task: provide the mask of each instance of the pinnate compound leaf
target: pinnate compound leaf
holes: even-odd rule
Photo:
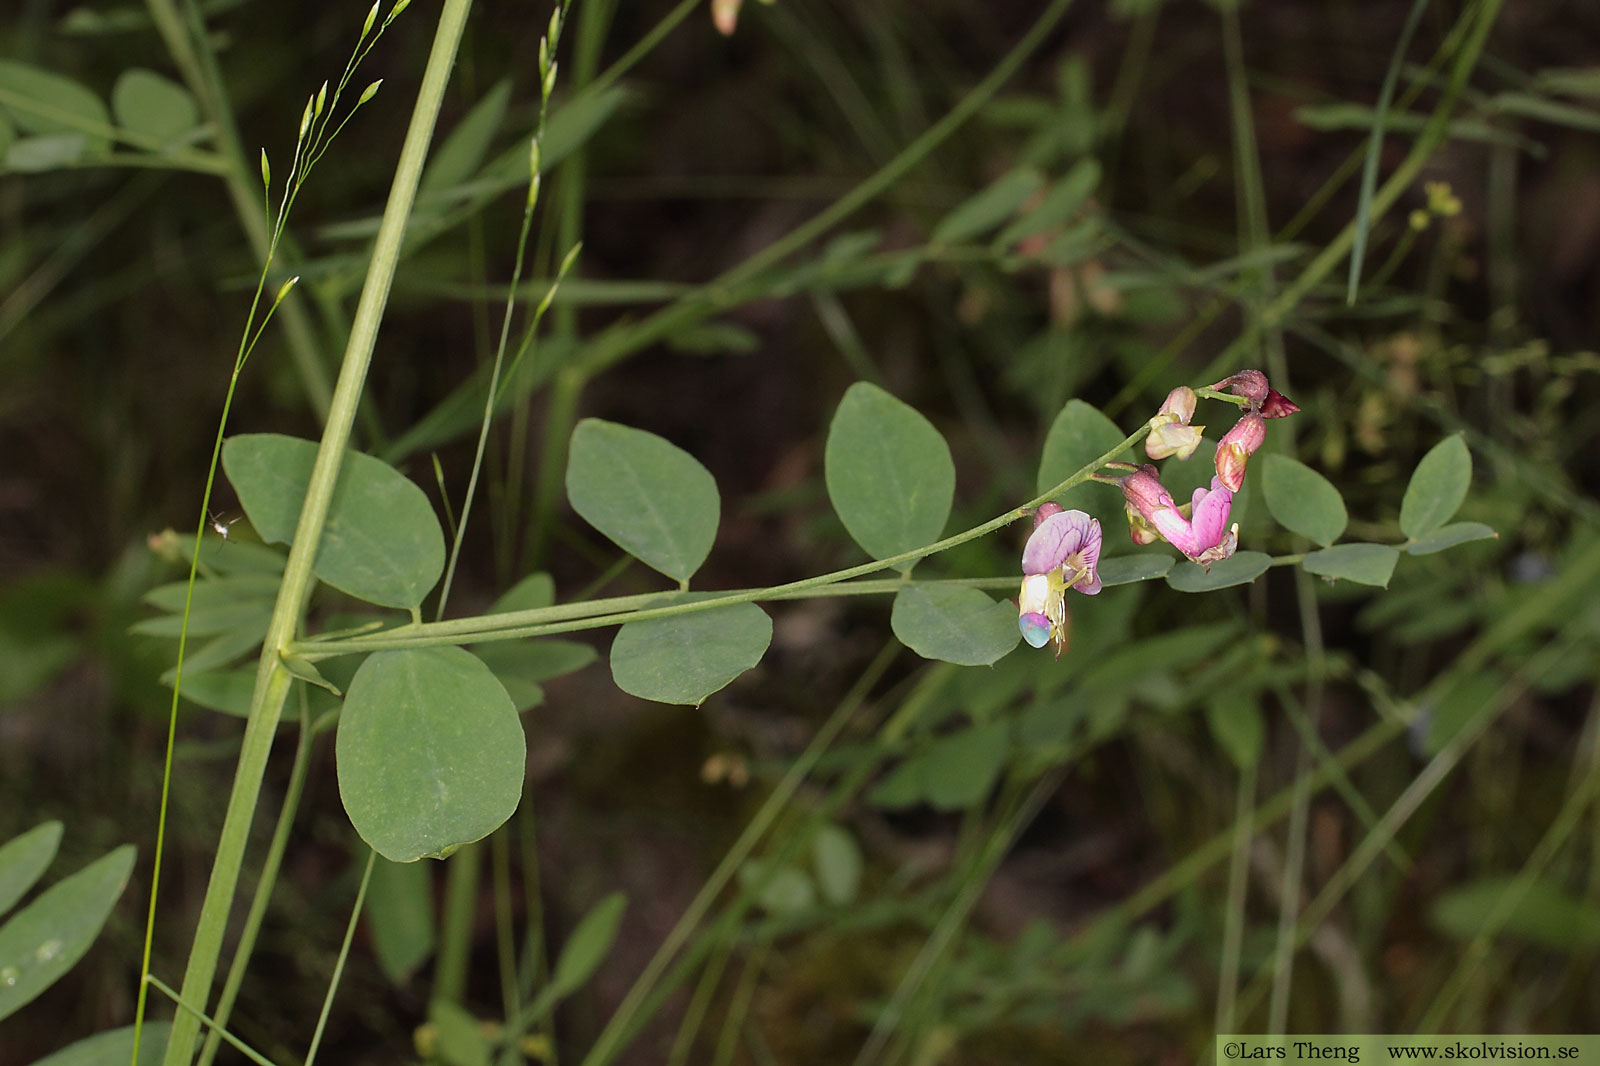
[[[135,859],[135,847],[125,844],[51,887],[0,926],[0,1019],[6,1018],[40,994],[66,972],[82,957],[98,934],[124,888]]]
[[[1098,409],[1081,400],[1073,399],[1066,403],[1053,422],[1046,436],[1036,480],[1036,492],[1043,493],[1050,490],[1088,464],[1114,449],[1127,435]],[[1102,517],[1122,514],[1124,510],[1122,495],[1116,487],[1092,482],[1084,482],[1053,498],[1067,508],[1077,508]]]
[[[1261,552],[1241,551],[1229,558],[1211,564],[1209,570],[1186,560],[1178,562],[1166,576],[1168,585],[1178,591],[1194,593],[1206,592],[1251,582],[1269,569],[1272,562],[1271,556]]]
[[[62,822],[47,821],[13,838],[0,847],[0,916],[10,910],[38,880],[55,857],[63,830]]]
[[[1282,526],[1324,547],[1331,545],[1342,535],[1348,523],[1346,507],[1339,492],[1323,475],[1295,459],[1274,453],[1263,458],[1262,489],[1268,509]]]
[[[1329,578],[1349,580],[1361,584],[1387,588],[1399,556],[1399,550],[1389,545],[1366,543],[1351,543],[1338,545],[1308,554],[1300,565],[1309,573]]]
[[[18,130],[28,134],[75,136],[80,138],[80,152],[84,154],[102,154],[110,150],[111,118],[105,103],[97,94],[77,81],[44,69],[20,62],[0,60],[0,103]]]
[[[135,1040],[135,1027],[131,1025],[84,1038],[36,1062],[32,1066],[126,1066],[132,1059]],[[171,1027],[169,1022],[146,1021],[138,1038],[139,1062],[158,1063],[164,1054]]]
[[[623,691],[640,698],[664,703],[697,705],[759,662],[772,640],[772,620],[755,604],[743,603],[686,614],[626,623],[620,628],[612,644],[610,659],[613,680]]]
[[[319,579],[359,599],[383,606],[409,609],[419,605],[441,576],[445,561],[444,534],[425,493],[388,463],[358,452],[346,452],[313,568]],[[249,434],[232,437],[223,446],[222,464],[254,529],[268,543],[291,543],[303,506],[318,448],[314,442],[276,434]]]
[[[1499,534],[1488,525],[1477,522],[1458,522],[1445,525],[1404,545],[1404,551],[1414,556],[1432,554],[1468,542],[1485,539],[1498,538]]]
[[[1400,528],[1407,537],[1417,539],[1436,531],[1452,517],[1465,499],[1471,481],[1472,463],[1470,452],[1461,434],[1455,434],[1435,445],[1420,461],[1409,482],[1402,501],[1399,519]]]
[[[714,478],[693,456],[655,434],[592,418],[580,421],[572,434],[566,477],[567,494],[575,511],[620,548],[667,576],[685,583],[709,555],[720,519],[720,498]]]
[[[447,855],[461,845],[483,838],[506,820],[519,802],[524,779],[525,737],[513,702],[487,665],[470,653],[454,646],[375,652],[362,664],[349,684],[337,733],[336,758],[341,799],[357,833],[383,857],[399,863]]]
[[[182,86],[152,71],[135,68],[124,71],[114,86],[111,99],[112,109],[120,127],[160,145],[166,145],[193,129],[199,120],[198,106],[190,93]]]
[[[881,560],[937,541],[948,519],[954,498],[955,472],[948,446],[939,431],[920,413],[876,385],[859,381],[847,390],[832,420],[825,450],[825,479],[831,503],[851,537],[872,557]],[[899,565],[901,572],[910,571],[912,562]]]
[[[1011,651],[1021,639],[1015,605],[1005,601],[997,602],[976,588],[938,584],[909,586],[897,592],[892,609],[891,625],[897,639],[924,658],[940,660],[966,666],[990,665]]]

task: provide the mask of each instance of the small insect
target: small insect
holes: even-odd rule
[[[222,538],[226,540],[229,536],[232,526],[244,516],[240,515],[224,522],[219,516],[208,512],[208,521],[212,529]]]

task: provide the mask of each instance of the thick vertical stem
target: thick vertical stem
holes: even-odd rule
[[[445,88],[472,0],[444,0],[435,38],[378,233],[311,478],[263,648],[252,705],[223,828],[183,982],[182,998],[201,1007],[208,1001],[262,778],[291,679],[281,665],[278,654],[293,639],[313,583],[312,567],[351,430],[401,248],[402,239]],[[164,1066],[188,1066],[192,1059],[200,1021],[182,1011],[174,1020]]]

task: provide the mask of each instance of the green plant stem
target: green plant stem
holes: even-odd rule
[[[687,603],[615,613],[593,615],[591,605],[570,605],[423,625],[406,626],[386,634],[335,641],[298,641],[285,644],[285,653],[314,662],[332,655],[441,643],[462,643],[466,635],[476,640],[509,639],[562,632],[695,612],[733,604],[820,594],[816,590],[926,557],[992,533],[1031,513],[1040,504],[1090,479],[1092,473],[1133,447],[1150,431],[1143,425],[1108,452],[1094,460],[1057,485],[1029,501],[971,529],[917,549],[825,574],[765,589],[739,590]],[[529,625],[529,617],[542,620],[562,611],[588,615],[581,620]],[[657,593],[622,599],[632,602],[646,602],[674,593]],[[905,586],[902,580],[869,591],[878,592]]]
[[[351,946],[377,856],[377,852],[368,847],[368,857],[347,925],[346,932],[332,973],[329,980],[329,984],[305,1060],[304,1066],[313,1066],[331,1008]]]
[[[184,977],[182,998],[203,1008],[210,991],[265,768],[291,679],[278,658],[291,644],[313,584],[312,567],[355,416],[399,254],[403,235],[449,74],[471,4],[469,0],[444,0],[437,31],[380,226],[323,434],[264,644],[249,716],[224,824]],[[188,1066],[193,1057],[199,1022],[191,1014],[181,1014],[173,1023],[164,1066]]]
[[[748,1018],[751,1003],[772,945],[772,935],[765,934],[760,936],[747,960],[726,1015],[711,1066],[729,1066],[737,1050],[739,1032]]]
[[[251,958],[281,865],[305,783],[314,734],[310,725],[305,686],[300,687],[301,714],[294,760],[278,819],[229,969],[214,1015],[218,1027],[211,1030],[200,1053],[198,1066],[210,1066],[220,1046],[222,1028],[226,1027]]]
[[[175,990],[153,975],[146,975],[146,983],[155,987],[170,998],[179,1009],[179,1017],[193,1017],[198,1024],[203,1023],[214,1032],[219,1033],[226,1042],[259,1066],[277,1066],[272,1061],[221,1027],[210,1017],[187,1001]]]

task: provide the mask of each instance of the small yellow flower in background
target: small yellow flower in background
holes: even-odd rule
[[[1424,188],[1428,203],[1428,210],[1441,217],[1453,217],[1461,213],[1462,207],[1460,199],[1454,195],[1449,182],[1431,181],[1425,183]]]
[[[1409,219],[1409,225],[1412,230],[1419,232],[1426,230],[1430,222],[1432,217],[1428,211],[1420,208],[1410,212]]]

